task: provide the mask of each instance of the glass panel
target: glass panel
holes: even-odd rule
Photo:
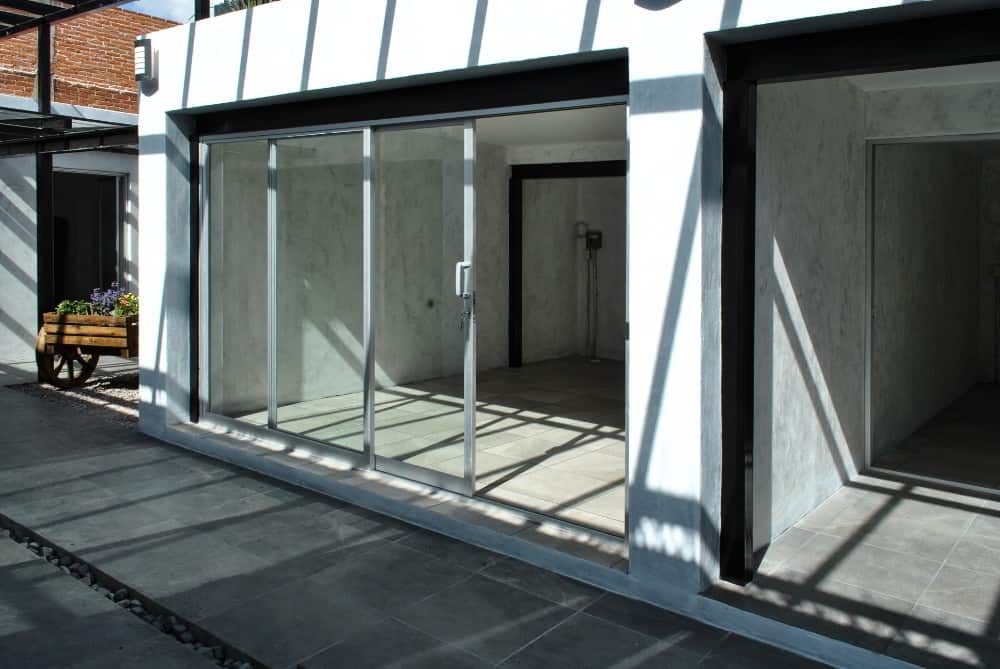
[[[375,249],[376,311],[374,448],[377,455],[458,477],[464,477],[464,422],[462,301],[455,293],[455,264],[463,259],[463,126],[377,131],[374,136],[375,174]]]
[[[276,321],[277,427],[285,431],[363,451],[363,152],[361,132],[276,140],[276,265]]]
[[[209,411],[263,426],[267,421],[267,314],[267,143],[262,140],[213,145],[209,154]]]
[[[626,114],[623,105],[483,118],[476,121],[476,301],[477,355],[476,494],[613,534],[624,534],[626,475],[625,425],[626,185],[624,176],[573,176],[574,168],[567,163],[559,179],[520,179],[520,197],[509,198],[509,165],[539,160],[624,159],[626,152]],[[509,367],[509,322],[520,323],[520,365]],[[512,237],[520,239],[518,256],[510,257],[511,224],[518,225]],[[508,201],[520,202],[520,210],[508,218]]]

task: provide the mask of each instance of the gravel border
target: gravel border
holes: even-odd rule
[[[7,538],[22,545],[33,554],[47,561],[64,573],[75,578],[158,630],[225,669],[267,669],[265,664],[220,639],[214,635],[126,585],[85,561],[47,540],[39,534],[0,514],[0,539]]]
[[[139,372],[123,372],[117,374],[91,377],[84,385],[72,389],[62,390],[48,384],[36,383],[28,383],[12,385],[7,387],[34,397],[63,406],[85,411],[92,415],[99,415],[111,422],[124,425],[133,425],[138,422],[139,386]],[[94,408],[101,408],[101,412],[95,412]]]

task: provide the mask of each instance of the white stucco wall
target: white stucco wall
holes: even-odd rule
[[[37,333],[37,272],[36,237],[35,160],[33,156],[0,159],[0,288],[0,364],[34,361],[34,344]]]
[[[432,5],[414,0],[351,2],[287,0],[156,33],[152,40],[160,63],[156,88],[145,91],[141,99],[140,131],[144,233],[140,242],[144,281],[141,427],[151,434],[170,437],[173,425],[187,420],[190,354],[187,320],[189,305],[188,145],[184,120],[167,112],[343,86],[449,71],[460,76],[466,67],[627,48],[630,86],[628,126],[628,316],[630,323],[628,394],[630,589],[649,599],[678,602],[681,593],[697,592],[716,577],[720,504],[719,295],[719,230],[721,173],[720,102],[714,68],[706,64],[705,31],[899,3],[875,0],[825,0],[803,4],[764,0],[685,0],[675,3],[568,0],[509,0],[489,4],[477,25],[477,3],[465,0],[440,0]],[[433,39],[429,39],[429,16],[435,16]]]

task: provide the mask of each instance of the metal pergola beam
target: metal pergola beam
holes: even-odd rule
[[[0,142],[0,156],[27,155],[42,155],[78,151],[107,149],[138,146],[137,127],[117,127],[112,128],[72,132],[50,137]]]
[[[28,12],[37,15],[43,16],[51,14],[63,9],[62,6],[43,3],[32,0],[3,0],[3,6]]]
[[[120,4],[123,0],[84,0],[77,2],[66,1],[67,7],[51,6],[56,10],[40,16],[24,15],[5,12],[6,17],[0,16],[0,23],[6,23],[11,24],[0,29],[0,37],[11,35],[35,27],[47,26],[52,22],[65,19],[81,13],[92,11],[110,5]],[[0,0],[0,6],[14,7],[14,5]]]

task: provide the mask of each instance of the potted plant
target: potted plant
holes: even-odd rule
[[[122,290],[115,281],[107,290],[94,289],[89,300],[64,300],[58,304],[55,311],[43,314],[43,324],[36,343],[36,358],[42,379],[60,388],[67,388],[83,384],[95,370],[100,355],[114,355],[131,358],[138,355],[138,299],[136,295]]]

